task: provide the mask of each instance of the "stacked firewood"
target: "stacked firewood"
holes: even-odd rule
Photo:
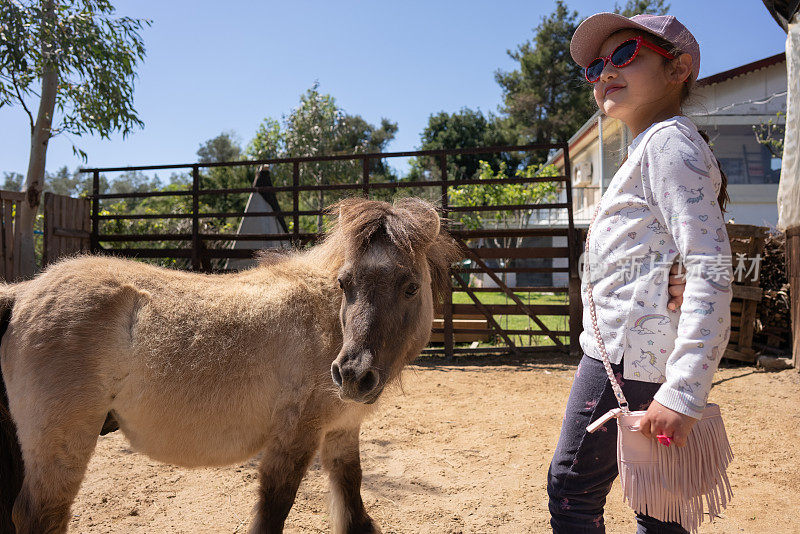
[[[765,242],[760,265],[760,270],[759,284],[763,291],[763,295],[756,312],[756,325],[753,346],[765,352],[782,354],[791,349],[791,323],[789,285],[786,273],[785,250],[785,234],[776,231],[769,234]]]

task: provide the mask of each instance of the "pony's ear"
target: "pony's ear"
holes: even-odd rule
[[[399,200],[395,203],[395,207],[410,212],[412,219],[414,228],[419,238],[420,244],[425,248],[436,241],[440,233],[441,227],[441,221],[439,213],[433,205],[419,198],[407,198]]]

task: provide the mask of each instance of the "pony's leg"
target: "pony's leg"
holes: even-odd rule
[[[250,534],[278,534],[283,532],[283,526],[293,504],[301,481],[318,447],[319,441],[317,433],[310,426],[297,425],[292,431],[278,432],[264,450],[263,458],[259,467],[260,485],[256,517],[250,529]]]
[[[83,392],[69,392],[59,399],[48,399],[32,395],[28,403],[22,406],[21,417],[14,417],[18,422],[18,435],[23,458],[24,476],[21,489],[14,504],[12,515],[17,534],[61,534],[66,532],[70,516],[70,508],[79,488],[97,441],[107,410],[99,406],[94,397]]]
[[[50,440],[43,440],[33,447],[26,443],[22,445],[25,474],[22,487],[14,505],[12,517],[16,528],[16,534],[60,534],[66,532],[72,503],[78,491],[89,460],[95,447],[98,433],[87,435],[76,432],[67,432],[60,429],[50,434]]]
[[[333,531],[337,534],[367,534],[380,533],[380,529],[366,513],[360,493],[362,478],[359,449],[359,427],[354,428],[332,431],[325,435],[320,454],[323,467],[329,472],[331,488],[331,513],[333,521]]]

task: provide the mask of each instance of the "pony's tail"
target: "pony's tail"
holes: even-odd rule
[[[22,456],[15,425],[9,410],[9,404],[4,379],[0,368],[0,534],[15,534],[15,528],[12,521],[12,512],[14,503],[21,488],[24,474]],[[14,300],[12,286],[2,285],[0,289],[0,344],[9,324]]]

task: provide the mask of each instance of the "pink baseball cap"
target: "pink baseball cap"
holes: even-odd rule
[[[636,15],[630,18],[614,13],[605,12],[593,15],[582,22],[575,31],[570,44],[571,57],[582,67],[587,67],[589,63],[599,56],[600,47],[609,36],[617,31],[628,28],[647,32],[658,36],[668,41],[677,47],[681,52],[690,54],[693,62],[693,70],[692,79],[696,80],[699,74],[700,62],[700,51],[698,42],[687,28],[672,15],[654,15],[646,14]]]

